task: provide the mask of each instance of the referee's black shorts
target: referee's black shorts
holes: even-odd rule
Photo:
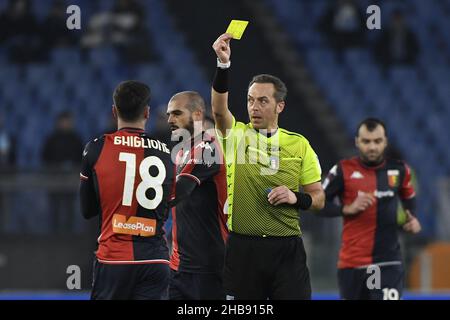
[[[254,237],[241,235],[231,232],[228,238],[226,252],[224,272],[224,286],[227,299],[255,299],[259,300],[274,299],[311,299],[311,287],[309,273],[306,263],[306,255],[303,242],[301,237]]]
[[[166,300],[168,297],[168,290],[170,270],[168,265],[159,263],[151,264],[103,264],[95,260],[94,265],[93,287],[91,295],[91,300]]]

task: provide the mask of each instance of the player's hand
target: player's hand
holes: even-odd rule
[[[413,234],[416,234],[420,232],[421,230],[421,225],[417,218],[412,215],[409,210],[406,210],[407,216],[407,220],[403,227],[404,230]]]
[[[223,33],[225,34],[220,35],[217,39],[213,44],[212,47],[214,50],[217,56],[222,63],[228,63],[230,60],[231,53],[230,40],[232,39],[232,35],[227,33]]]
[[[273,189],[272,189],[268,195],[268,199],[269,203],[275,206],[286,203],[287,204],[294,204],[297,202],[297,198],[295,194],[290,189],[285,186],[279,186]]]
[[[343,211],[344,215],[354,215],[366,210],[367,209],[375,203],[376,199],[373,194],[369,193],[362,192],[358,192],[358,196],[357,197],[352,204],[343,206]]]

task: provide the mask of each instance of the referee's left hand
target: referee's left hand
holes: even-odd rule
[[[290,189],[285,186],[279,186],[275,188],[271,190],[271,191],[268,195],[268,199],[269,203],[275,206],[282,204],[294,204],[297,202],[297,198],[295,194]]]

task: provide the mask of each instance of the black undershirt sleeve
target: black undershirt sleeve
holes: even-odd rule
[[[173,207],[185,199],[188,198],[198,184],[195,180],[187,176],[180,176],[177,178],[176,187],[176,195],[175,199],[171,200],[169,203],[169,207]]]
[[[321,210],[314,214],[323,217],[339,217],[343,215],[342,209],[343,207],[339,200],[344,190],[344,184],[342,171],[340,167],[340,164],[336,164],[330,171],[328,175],[323,184],[324,189],[326,198],[325,207]]]
[[[80,193],[80,207],[82,215],[85,219],[88,219],[97,216],[101,212],[95,185],[95,178],[93,168],[98,158],[103,145],[103,140],[96,139],[87,144],[83,152],[80,176],[79,195]]]

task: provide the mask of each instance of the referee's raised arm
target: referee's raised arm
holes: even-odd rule
[[[231,54],[230,42],[233,37],[229,34],[226,33],[219,36],[212,46],[217,56],[217,68],[212,85],[211,96],[211,102],[213,115],[216,125],[216,127],[220,132],[222,136],[227,136],[227,130],[232,128],[233,117],[228,107],[228,70],[231,64],[230,58]]]

